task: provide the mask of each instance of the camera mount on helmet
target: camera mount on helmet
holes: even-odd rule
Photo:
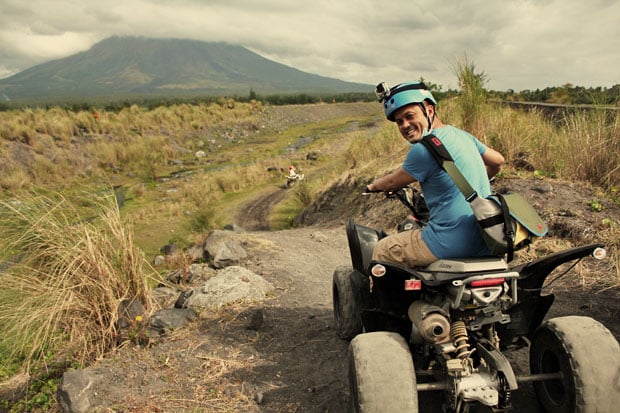
[[[375,94],[377,97],[379,102],[382,102],[388,98],[390,94],[390,89],[386,82],[381,82],[376,86],[375,90]]]

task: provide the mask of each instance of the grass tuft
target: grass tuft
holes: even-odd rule
[[[150,274],[144,271],[144,257],[134,245],[132,231],[121,219],[115,196],[110,188],[98,193],[86,192],[71,198],[59,193],[31,192],[0,203],[0,248],[2,252],[0,283],[3,287],[0,293],[0,354],[7,354],[10,360],[21,360],[27,371],[33,364],[47,363],[77,364],[81,366],[106,354],[118,344],[119,306],[128,301],[139,301],[148,312],[151,306],[148,284]]]

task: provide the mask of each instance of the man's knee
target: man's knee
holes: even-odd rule
[[[373,251],[373,260],[382,261],[388,261],[402,263],[406,258],[406,244],[405,246],[397,236],[388,236],[378,241]]]

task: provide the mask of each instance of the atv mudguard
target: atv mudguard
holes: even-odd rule
[[[603,244],[595,243],[557,252],[536,260],[516,267],[512,269],[520,274],[517,283],[519,302],[507,311],[511,319],[510,324],[498,325],[497,329],[503,348],[512,347],[521,347],[525,344],[520,340],[520,336],[531,339],[535,331],[541,324],[554,300],[554,294],[541,295],[544,283],[548,275],[561,264],[590,255],[597,248],[604,248]]]
[[[371,260],[374,247],[378,240],[386,236],[385,232],[355,223],[352,219],[348,219],[346,226],[346,230],[350,254],[351,256],[353,268],[363,274],[368,275],[367,271]]]

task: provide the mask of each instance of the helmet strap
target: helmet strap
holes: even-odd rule
[[[432,120],[431,117],[429,115],[427,110],[426,109],[426,105],[423,103],[420,104],[424,115],[425,116],[428,123],[428,130],[431,131],[432,129],[432,125],[434,121],[435,117],[435,112],[433,115]]]

